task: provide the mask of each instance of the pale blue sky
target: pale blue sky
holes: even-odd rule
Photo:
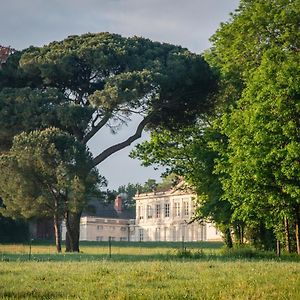
[[[103,0],[1,0],[0,19],[0,45],[9,45],[17,49],[22,49],[32,45],[41,46],[55,40],[61,40],[69,35],[105,31],[116,33],[126,36],[142,36],[154,40],[183,46],[194,52],[200,53],[209,47],[209,38],[216,30],[221,22],[228,20],[230,12],[237,8],[239,0]],[[149,178],[159,179],[160,171],[155,171],[151,168],[143,168],[138,161],[128,158],[131,147],[113,155],[100,166],[100,171],[109,181],[109,188],[115,188],[122,184],[144,182]],[[96,137],[90,145],[92,151],[95,155],[102,149],[114,142],[124,140],[134,128],[129,127],[123,129],[119,135],[111,136],[108,131],[104,138]]]

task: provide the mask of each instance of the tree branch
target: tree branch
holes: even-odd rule
[[[152,116],[152,114],[147,115],[149,116],[144,117],[144,118],[140,123],[137,128],[135,133],[123,142],[116,144],[108,148],[94,158],[93,163],[93,167],[97,166],[97,165],[116,152],[128,146],[133,142],[141,137],[142,132],[145,127],[150,120]]]
[[[91,131],[90,131],[83,137],[82,142],[82,143],[86,144],[103,126],[107,123],[111,116],[111,113],[107,113],[103,118],[97,125],[92,127]]]

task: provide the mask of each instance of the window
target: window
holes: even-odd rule
[[[97,230],[102,230],[103,228],[103,226],[101,225],[97,225]]]
[[[96,241],[102,241],[103,239],[103,237],[101,236],[97,236],[96,239]]]
[[[167,217],[171,216],[170,215],[170,204],[168,203],[166,203],[165,206],[164,216]]]
[[[127,238],[125,237],[120,237],[120,241],[127,241]]]
[[[174,203],[174,216],[179,217],[180,215],[180,203],[176,202],[178,203]]]
[[[127,228],[125,227],[120,227],[121,232],[122,231],[126,231]]]
[[[164,227],[164,240],[167,241],[168,239],[168,228],[166,227]]]
[[[144,237],[144,233],[143,229],[139,229],[139,241],[143,241]]]
[[[139,219],[143,219],[143,208],[144,207],[140,206],[139,205],[138,210]]]
[[[184,202],[184,215],[187,216],[189,215],[189,202]]]
[[[109,229],[111,230],[115,230],[115,226],[110,226]]]
[[[161,205],[159,204],[157,204],[156,207],[156,218],[160,218]]]
[[[160,241],[160,228],[156,228],[155,233],[155,241]]]
[[[152,206],[151,205],[147,205],[147,217],[148,219],[152,218]]]

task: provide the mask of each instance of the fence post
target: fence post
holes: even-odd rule
[[[108,240],[109,250],[109,258],[111,258],[111,237],[110,235]]]
[[[32,243],[33,239],[29,239],[29,257],[28,257],[30,262],[31,259],[31,255],[32,247]]]

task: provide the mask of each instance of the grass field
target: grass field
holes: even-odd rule
[[[46,244],[32,246],[32,253],[29,261],[28,245],[0,245],[0,299],[158,299],[300,299],[300,261],[298,257],[284,256],[279,259],[271,254],[266,255],[256,254],[248,249],[234,253],[229,253],[222,251],[220,243],[195,243],[185,244],[187,251],[182,253],[180,243],[116,243],[112,245],[112,255],[109,259],[107,243],[90,243],[81,245],[82,254],[54,254],[54,247]]]

